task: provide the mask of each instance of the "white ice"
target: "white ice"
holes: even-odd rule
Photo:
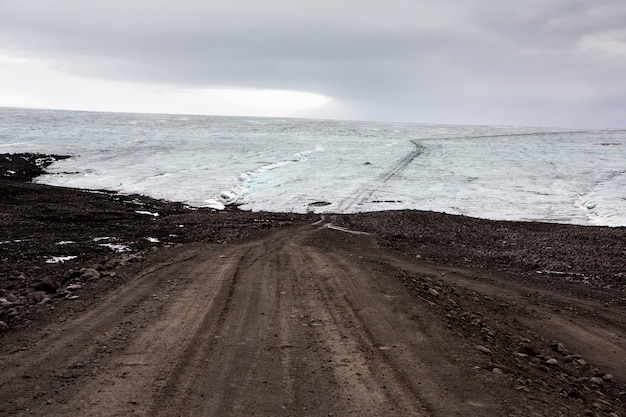
[[[88,189],[104,189],[129,194],[137,193],[186,203],[190,206],[221,208],[228,204],[239,204],[243,209],[293,212],[340,213],[396,209],[431,210],[492,219],[540,221],[589,225],[626,226],[626,132],[622,130],[573,130],[550,128],[432,125],[315,120],[91,113],[0,109],[0,120],[6,128],[0,131],[0,152],[30,152],[70,154],[73,158],[56,162],[37,182]]]

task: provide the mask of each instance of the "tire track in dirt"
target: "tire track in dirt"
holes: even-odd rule
[[[187,285],[171,297],[159,315],[142,325],[143,331],[126,348],[124,354],[112,361],[107,369],[84,387],[76,398],[67,402],[71,404],[81,404],[81,412],[86,404],[90,415],[151,415],[149,409],[155,400],[167,394],[167,378],[183,364],[194,358],[192,351],[198,347],[198,338],[202,333],[204,322],[200,319],[227,305],[231,287],[237,283],[234,277],[241,258],[233,251],[215,252],[209,256],[200,255],[200,261],[188,268],[179,264],[177,270],[168,272],[168,276],[186,281]],[[78,411],[69,407],[62,408],[62,414],[73,414]]]
[[[425,268],[395,259],[385,259],[390,265],[410,273],[420,273],[429,277],[440,279],[450,284],[462,287],[490,297],[502,304],[517,305],[516,320],[530,328],[537,327],[537,322],[543,322],[542,328],[551,330],[543,336],[561,341],[596,365],[611,372],[621,378],[626,378],[626,363],[623,358],[626,347],[626,322],[623,315],[608,308],[596,299],[582,299],[573,295],[541,287],[531,280],[521,280],[501,275],[496,278],[457,268],[445,268],[439,267]],[[569,310],[571,314],[563,314]],[[589,315],[595,319],[589,320]]]
[[[157,289],[158,281],[148,279],[149,275],[164,273],[171,267],[180,265],[193,260],[197,256],[192,250],[148,269],[124,287],[109,295],[99,308],[90,311],[66,324],[52,324],[48,330],[53,336],[51,338],[38,341],[35,345],[27,347],[3,361],[0,376],[0,388],[11,401],[0,405],[0,411],[8,410],[17,413],[21,406],[29,401],[29,397],[43,397],[48,395],[46,385],[53,385],[56,391],[61,391],[72,386],[75,378],[87,364],[93,364],[96,368],[109,346],[113,347],[123,342],[126,337],[124,327],[137,316],[137,312],[153,301],[151,296]],[[26,388],[31,384],[31,380],[37,380],[38,393]]]
[[[328,364],[338,385],[337,390],[349,407],[341,412],[353,412],[359,415],[384,415],[425,416],[430,415],[414,392],[399,380],[393,369],[388,366],[379,347],[371,336],[366,325],[360,318],[357,311],[337,286],[333,274],[328,271],[329,259],[302,250],[297,256],[297,265],[310,265],[310,270],[300,278],[305,281],[308,277],[310,296],[306,298],[306,309],[312,317],[311,331],[316,333],[314,340],[321,341],[323,348],[329,355]],[[350,280],[351,276],[342,274],[336,278],[341,281]]]
[[[150,411],[150,415],[171,415],[188,406],[189,415],[233,415],[233,410],[242,409],[241,398],[245,397],[264,403],[267,397],[267,376],[259,375],[259,365],[268,350],[276,345],[272,331],[275,321],[270,319],[270,313],[276,301],[276,282],[273,274],[266,273],[267,267],[264,262],[272,253],[272,249],[261,243],[250,246],[245,250],[222,302],[205,315],[203,324],[193,343],[190,351],[167,382],[166,390]],[[252,406],[261,411],[265,406],[257,403]],[[279,378],[278,384],[283,383],[284,378]]]
[[[449,391],[449,387],[456,387],[460,377],[458,359],[465,347],[451,344],[453,337],[440,323],[441,318],[433,314],[425,303],[416,302],[398,281],[386,279],[390,266],[338,251],[326,252],[317,251],[308,253],[319,272],[326,279],[318,279],[317,283],[325,283],[321,290],[324,295],[326,309],[341,321],[351,323],[344,340],[360,340],[361,351],[370,352],[363,360],[376,381],[382,386],[391,404],[397,404],[392,413],[396,415],[429,415],[426,410],[434,415],[488,415],[497,414],[496,400],[483,390],[480,383],[464,381],[465,389]]]

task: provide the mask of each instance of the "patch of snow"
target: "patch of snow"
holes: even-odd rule
[[[101,244],[98,246],[106,247],[114,251],[115,252],[120,253],[127,252],[131,250],[128,246],[120,244],[104,243],[106,244]]]
[[[329,223],[323,226],[323,227],[334,230],[340,231],[346,233],[358,235],[371,235],[368,232],[356,231],[341,227],[333,225]]]
[[[73,259],[77,258],[77,256],[53,256],[45,261],[45,263],[50,264],[62,263]]]
[[[147,215],[155,217],[159,217],[159,213],[155,213],[148,211],[144,211],[138,210],[134,212],[142,215]]]
[[[28,239],[15,239],[17,240],[1,241],[0,240],[0,244],[18,243],[26,241],[28,241]]]

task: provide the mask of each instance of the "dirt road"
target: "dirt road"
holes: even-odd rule
[[[435,267],[381,248],[368,236],[329,229],[321,225],[278,228],[255,240],[225,245],[197,243],[157,250],[134,269],[133,278],[83,312],[48,325],[42,336],[3,356],[0,365],[0,415],[168,416],[181,415],[210,416],[434,416],[575,415],[587,411],[597,416],[620,412],[626,359],[623,318],[617,310],[548,291],[533,295],[521,283],[495,281],[493,276],[477,276],[475,271]],[[587,325],[574,322],[568,312],[555,307],[567,304],[597,310],[598,318]],[[601,382],[591,380],[595,375],[582,357],[603,369]],[[550,350],[550,340],[567,342]],[[577,356],[560,350],[575,347]],[[559,323],[546,329],[548,321]]]

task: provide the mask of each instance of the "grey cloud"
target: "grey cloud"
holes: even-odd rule
[[[512,3],[492,0],[444,0],[437,2],[406,0],[317,1],[299,2],[283,0],[265,1],[234,0],[229,2],[112,0],[107,2],[0,0],[0,31],[5,46],[31,55],[48,56],[64,63],[62,70],[89,77],[193,87],[241,87],[290,89],[322,93],[350,106],[353,117],[391,120],[555,125],[594,124],[620,125],[624,123],[610,109],[624,105],[626,90],[620,68],[626,57],[626,48],[613,55],[581,46],[589,36],[625,29],[626,5],[621,1],[530,0]]]

